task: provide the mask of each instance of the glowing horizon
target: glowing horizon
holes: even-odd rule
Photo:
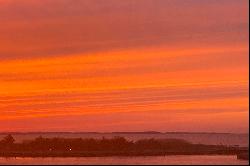
[[[97,131],[101,132],[116,131],[164,131],[219,132],[248,133],[249,95],[249,73],[248,4],[248,0],[223,0],[219,1],[207,0],[202,1],[194,0],[173,1],[169,0],[145,0],[141,1],[131,0],[126,1],[118,0],[33,0],[0,0],[0,20],[3,24],[0,29],[0,132],[11,131],[27,132],[32,131]]]

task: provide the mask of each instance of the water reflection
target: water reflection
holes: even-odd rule
[[[12,165],[16,164],[19,165],[28,165],[35,164],[46,165],[50,164],[57,165],[63,165],[61,164],[67,165],[71,164],[76,165],[88,165],[105,164],[112,165],[121,164],[130,165],[134,164],[143,165],[149,164],[160,165],[164,164],[165,165],[177,165],[194,164],[192,165],[200,164],[205,165],[203,164],[213,165],[217,164],[232,165],[248,165],[250,161],[238,160],[237,160],[236,156],[227,156],[223,155],[219,156],[210,156],[206,155],[202,156],[197,156],[194,155],[190,156],[167,156],[133,157],[92,157],[70,158],[0,158],[0,164],[3,165],[9,164]]]

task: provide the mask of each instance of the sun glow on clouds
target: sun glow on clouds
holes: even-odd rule
[[[244,26],[249,24],[245,20],[245,12],[241,13],[245,2],[237,3],[231,0],[225,8],[220,4],[208,5],[202,12],[199,7],[204,7],[202,3],[192,0],[191,7],[179,6],[191,15],[184,18],[181,10],[172,10],[171,6],[177,8],[177,2],[157,0],[153,7],[150,0],[145,0],[145,10],[133,11],[132,16],[137,17],[138,23],[131,18],[130,7],[139,6],[138,1],[120,2],[109,0],[109,5],[97,4],[92,1],[77,1],[78,5],[74,4],[71,0],[54,1],[50,0],[43,1],[27,1],[23,4],[17,3],[13,6],[14,1],[0,1],[1,8],[4,12],[0,18],[6,23],[6,27],[0,28],[0,71],[0,131],[115,131],[155,130],[162,131],[197,131],[246,132],[248,128],[248,88],[248,52],[247,30]],[[37,34],[40,38],[33,38],[34,32],[31,25],[25,21],[31,21],[38,30]],[[42,15],[30,8],[31,3],[37,9],[44,11]],[[17,9],[23,10],[27,8],[27,13],[16,15]],[[217,17],[209,11],[211,9],[221,14]],[[166,9],[156,5],[162,5],[170,8],[166,16]],[[102,7],[111,12],[104,15]],[[80,9],[88,9],[91,14],[85,13]],[[202,21],[197,26],[197,20],[208,18]],[[196,15],[191,8],[196,10],[201,15]],[[44,4],[51,4],[47,11]],[[70,4],[72,8],[61,8]],[[109,17],[114,13],[118,14],[113,18]],[[103,29],[99,28],[99,24],[105,25]],[[16,35],[11,34],[12,30],[16,30]],[[93,8],[86,8],[86,3]],[[114,24],[107,28],[109,22]],[[160,11],[154,11],[158,6]],[[12,18],[7,21],[6,16]],[[61,31],[60,36],[56,30]],[[235,13],[230,13],[233,8]],[[106,22],[101,21],[106,17]],[[50,19],[46,14],[51,15]]]
[[[2,62],[1,75],[1,96],[0,100],[1,116],[1,121],[11,121],[34,118],[39,118],[69,116],[80,116],[90,115],[94,116],[111,113],[126,113],[131,116],[135,112],[162,114],[169,113],[165,115],[176,113],[176,117],[181,111],[181,116],[190,117],[201,114],[200,116],[214,114],[223,113],[229,116],[240,113],[247,113],[248,106],[247,103],[248,96],[247,89],[247,63],[243,55],[247,53],[247,47],[225,48],[221,47],[219,48],[206,48],[188,49],[180,51],[161,48],[147,49],[101,53],[94,53],[90,55],[81,56],[81,55],[48,58],[25,60],[10,60]],[[231,64],[217,61],[227,57],[229,53],[236,57],[230,57],[234,60]],[[215,69],[220,64],[220,70]],[[117,115],[111,115],[116,120]],[[84,130],[84,127],[77,130]],[[130,125],[135,125],[132,121]],[[204,57],[205,53],[209,55]]]

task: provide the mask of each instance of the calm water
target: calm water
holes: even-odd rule
[[[103,138],[101,137],[111,138],[115,136],[121,136],[126,138],[130,140],[136,140],[146,138],[175,138],[184,139],[192,143],[210,144],[217,145],[221,144],[224,145],[234,145],[245,146],[243,147],[249,146],[249,134],[217,134],[219,133],[211,134],[207,134],[187,133],[185,134],[181,133],[163,134],[165,133],[149,134],[123,134],[103,133],[105,134],[99,133],[48,133],[44,133],[42,134],[13,134],[13,136],[16,140],[17,142],[21,142],[22,140],[33,139],[41,135],[41,136],[50,138],[53,137],[74,138]],[[5,134],[0,134],[0,139],[7,135]]]
[[[247,165],[250,163],[247,161],[241,160],[237,160],[236,156],[159,156],[157,157],[94,157],[72,158],[0,158],[0,165],[9,165],[7,164],[14,165],[14,164],[21,165],[29,165],[34,164],[45,165],[49,164],[58,165],[63,165],[61,164],[68,165],[72,164],[77,165],[95,165],[99,164],[118,165],[118,164],[131,165],[135,164],[140,165],[145,165],[149,164],[160,165],[164,164],[165,165],[200,165],[198,164],[206,165],[204,164],[211,165]]]

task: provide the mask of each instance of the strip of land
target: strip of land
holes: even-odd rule
[[[47,138],[39,137],[33,140],[26,140],[20,143],[15,143],[14,139],[11,135],[7,135],[4,139],[0,141],[0,157],[92,157],[115,156],[151,156],[174,155],[237,155],[248,154],[248,147],[235,147],[220,145],[213,145],[193,144],[181,139],[143,139],[135,141],[129,141],[122,137],[116,137],[108,139],[104,138],[100,139],[86,138]]]

